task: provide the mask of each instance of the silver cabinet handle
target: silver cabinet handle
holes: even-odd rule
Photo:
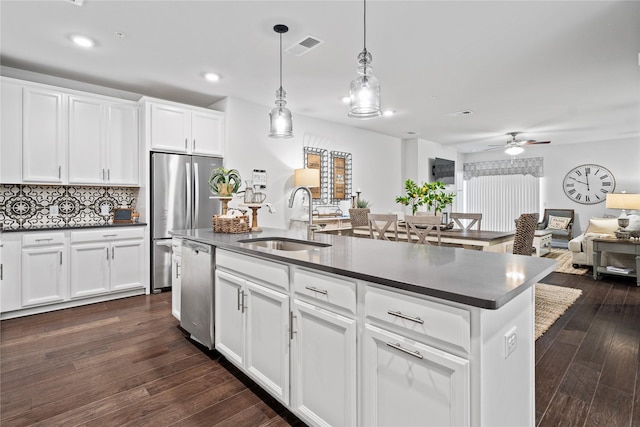
[[[35,239],[36,242],[45,242],[53,240],[53,238],[42,238],[38,239]]]
[[[176,270],[175,278],[178,279],[180,277],[179,268],[180,270],[180,265],[177,263],[175,264]]]
[[[108,248],[104,248],[106,249],[106,259],[109,260],[109,250]]]
[[[194,202],[194,208],[193,212],[194,216],[194,221],[193,228],[197,227],[199,223],[199,198],[200,193],[199,184],[199,172],[198,163],[194,161],[193,168],[193,172],[194,180],[193,180],[195,188],[194,189],[194,194],[193,198]]]
[[[188,142],[188,138],[185,138],[185,151],[187,150]]]
[[[60,180],[61,178],[61,166],[59,166],[58,169],[58,174]]]
[[[3,264],[0,264],[0,281],[3,280]]]
[[[103,167],[102,172],[102,180],[105,181],[105,170]]]
[[[290,311],[289,321],[290,323],[290,340],[293,340],[294,336],[294,332],[293,323],[295,316],[293,315],[293,311]]]
[[[195,151],[196,149],[196,140],[194,137],[193,142],[192,150]]]
[[[110,181],[110,168],[108,168],[107,171],[107,181]]]
[[[240,307],[241,302],[240,301],[241,288],[238,288],[237,291],[237,309],[239,312],[241,308]]]
[[[412,317],[402,313],[398,311],[397,312],[388,310],[388,314],[402,318],[408,320],[421,324],[424,324],[424,321],[418,317]]]
[[[63,262],[63,255],[61,251],[59,254],[59,262],[61,266]]]
[[[112,246],[111,250],[111,254],[112,260],[115,259],[115,247]]]
[[[325,295],[329,294],[327,290],[320,289],[312,286],[305,286],[305,289],[315,292]]]
[[[116,234],[103,234],[103,237],[115,237],[118,235]]]
[[[244,313],[246,308],[245,302],[246,292],[242,291],[241,294],[241,312]]]
[[[419,359],[423,359],[423,357],[420,353],[419,351],[412,351],[404,348],[399,344],[401,343],[392,343],[386,342],[387,346],[391,347],[398,350],[415,357]]]

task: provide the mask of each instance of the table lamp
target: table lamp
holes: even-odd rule
[[[618,224],[623,232],[629,224],[629,219],[626,212],[627,209],[633,210],[636,209],[640,209],[640,194],[617,193],[606,194],[606,208],[617,209],[622,209],[621,215],[618,218]]]

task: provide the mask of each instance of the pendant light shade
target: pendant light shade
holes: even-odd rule
[[[363,119],[377,117],[381,116],[380,97],[380,85],[378,80],[372,74],[373,69],[371,68],[372,54],[366,50],[366,0],[364,0],[364,44],[363,51],[359,53],[357,58],[359,66],[357,69],[358,76],[351,82],[350,89],[350,109],[348,113],[349,117],[359,118]]]
[[[282,34],[288,32],[288,26],[280,24],[275,26],[274,27],[274,31],[280,35],[280,86],[276,93],[275,108],[270,111],[270,131],[268,136],[274,138],[290,138],[293,136],[292,131],[292,115],[290,110],[285,107],[286,103],[286,93],[282,86]]]

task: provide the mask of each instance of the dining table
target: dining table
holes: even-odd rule
[[[440,232],[440,239],[443,245],[461,247],[467,249],[472,249],[493,252],[498,252],[503,253],[513,246],[513,242],[515,231],[468,230],[456,228],[450,229],[442,229]],[[351,228],[354,237],[370,237],[369,226],[359,226]],[[407,232],[403,222],[399,222],[398,227],[398,241],[408,242],[407,237]],[[438,239],[436,232],[432,230],[427,237],[428,241],[437,243]],[[395,240],[395,235],[393,231],[387,230],[385,236],[390,240]],[[417,235],[411,234],[412,241],[418,241]]]

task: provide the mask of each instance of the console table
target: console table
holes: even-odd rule
[[[640,270],[640,241],[629,239],[612,239],[603,238],[601,239],[593,239],[593,275],[594,279],[598,278],[600,273],[610,274],[623,276],[636,277],[637,285],[640,286],[640,276],[638,273]],[[608,252],[628,254],[632,254],[636,255],[635,260],[635,272],[627,274],[608,271],[605,266],[600,266],[602,252]]]

